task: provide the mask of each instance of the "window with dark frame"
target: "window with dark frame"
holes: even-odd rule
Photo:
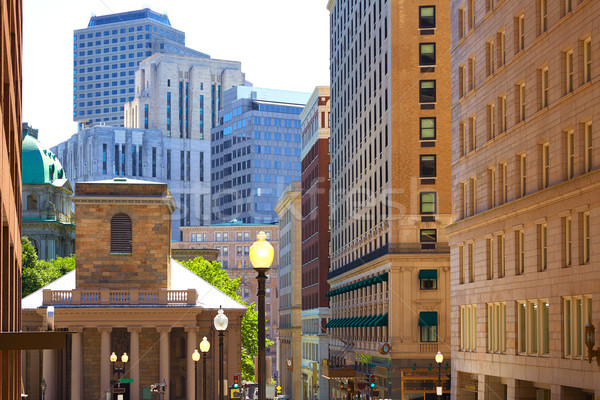
[[[421,214],[434,214],[437,212],[436,199],[436,192],[420,192],[420,210]]]
[[[420,290],[437,290],[437,270],[433,269],[425,269],[419,271]]]
[[[436,155],[420,155],[420,178],[431,178],[436,177]]]
[[[420,140],[436,140],[436,117],[421,117],[420,120]]]
[[[435,43],[419,43],[419,66],[431,66],[436,65],[436,47]]]
[[[435,12],[435,6],[419,6],[419,29],[433,29],[436,27]]]
[[[420,232],[420,237],[421,249],[435,249],[435,244],[437,241],[437,230],[435,229],[421,229]]]
[[[436,80],[420,80],[420,84],[419,101],[421,103],[436,103]]]

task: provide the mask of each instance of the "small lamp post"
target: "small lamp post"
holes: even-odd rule
[[[207,354],[210,348],[210,344],[206,337],[204,337],[200,344],[200,349],[202,353],[203,363],[203,396],[202,400],[207,400],[206,391],[206,364]]]
[[[600,366],[600,349],[594,349],[595,343],[595,327],[590,321],[585,328],[585,343],[588,350],[588,359],[590,364],[595,356],[598,366]]]
[[[224,332],[227,328],[228,324],[228,319],[222,310],[221,306],[218,312],[214,319],[214,325],[215,329],[219,332],[219,353],[220,357],[219,368],[219,400],[224,400],[224,393],[223,364],[224,360],[223,353],[223,338]]]
[[[110,357],[111,364],[112,362],[113,374],[117,373],[118,379],[117,384],[119,388],[120,386],[120,381],[121,375],[125,374],[125,366],[128,361],[128,356],[126,352],[121,356],[122,365],[117,365],[116,363],[117,359],[117,355],[113,351]]]
[[[197,365],[200,358],[200,354],[198,351],[198,349],[195,349],[192,355],[192,360],[194,361],[195,375],[194,397],[194,399],[198,400],[197,399]]]
[[[42,395],[41,398],[43,400],[45,400],[45,395],[47,387],[47,385],[44,378],[43,377],[40,386]]]
[[[272,246],[266,239],[266,234],[261,230],[257,235],[257,241],[249,248],[249,257],[254,269],[257,273],[258,289],[257,293],[258,301],[258,370],[257,374],[258,378],[258,400],[266,400],[266,355],[265,302],[265,285],[267,278],[266,273],[269,269],[272,263],[274,256],[274,250]]]
[[[438,365],[438,377],[437,394],[438,400],[441,400],[442,396],[442,392],[441,373],[441,365],[443,361],[444,357],[440,351],[439,350],[435,356],[435,360]]]

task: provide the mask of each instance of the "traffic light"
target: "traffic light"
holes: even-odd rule
[[[233,388],[239,388],[239,374],[235,374],[233,378]]]
[[[375,388],[376,384],[376,380],[375,375],[371,374],[369,378],[369,383],[371,388]]]

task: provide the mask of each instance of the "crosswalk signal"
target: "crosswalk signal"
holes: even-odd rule
[[[233,388],[239,388],[239,374],[235,374],[233,378]]]
[[[371,388],[375,388],[376,384],[375,375],[371,374],[369,380],[370,386]]]

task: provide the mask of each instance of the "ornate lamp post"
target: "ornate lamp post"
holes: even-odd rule
[[[266,273],[269,269],[272,263],[274,256],[274,250],[270,243],[266,240],[266,234],[261,230],[257,235],[257,241],[250,247],[249,252],[250,260],[257,274],[258,288],[257,294],[258,298],[258,396],[258,400],[266,400],[266,348],[265,344],[266,340],[265,317],[265,285],[267,278]]]
[[[441,400],[442,396],[442,392],[441,373],[441,365],[443,361],[444,357],[440,351],[439,350],[435,356],[435,360],[438,365],[438,377],[437,394],[438,400]]]
[[[219,368],[219,400],[224,400],[224,393],[223,364],[224,360],[223,353],[223,338],[224,332],[227,328],[228,324],[228,318],[224,313],[222,308],[220,308],[217,315],[214,319],[214,325],[215,329],[219,332],[219,353],[220,357]]]
[[[203,363],[203,396],[202,400],[207,400],[206,391],[206,362],[207,354],[210,348],[210,344],[206,337],[204,337],[200,344],[200,349],[202,353]]]
[[[44,378],[43,377],[40,386],[42,394],[41,399],[44,400],[45,400],[45,394],[47,387],[47,385]]]
[[[198,349],[195,349],[192,355],[192,360],[194,361],[195,377],[194,395],[194,399],[198,400],[197,399],[197,365],[200,358],[200,354],[198,351]]]
[[[128,357],[127,353],[123,353],[121,357],[122,365],[116,365],[117,357],[117,355],[113,351],[110,357],[111,364],[112,362],[113,374],[117,373],[118,378],[117,379],[118,387],[120,387],[120,378],[125,372],[125,366],[128,361]]]
[[[595,343],[595,327],[590,321],[585,328],[585,343],[588,350],[588,359],[590,364],[595,356],[598,366],[600,366],[600,349],[594,349]]]

